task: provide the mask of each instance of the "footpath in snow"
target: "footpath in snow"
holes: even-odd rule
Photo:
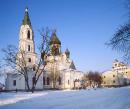
[[[0,96],[0,109],[130,109],[130,87],[124,87],[120,88],[109,88],[93,90],[94,89],[87,90],[71,91],[45,91],[41,92],[29,93],[23,92],[25,93],[20,92],[16,93],[1,93]]]

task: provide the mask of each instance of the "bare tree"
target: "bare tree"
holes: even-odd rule
[[[100,73],[97,71],[95,71],[94,78],[94,80],[97,86],[100,87],[102,82],[102,78],[101,73]]]
[[[28,77],[29,67],[28,68],[27,63],[25,57],[26,53],[23,51],[19,51],[19,55],[18,53],[18,49],[14,46],[12,45],[8,45],[7,48],[1,50],[4,52],[4,60],[7,66],[10,66],[12,69],[18,73],[23,75],[25,80],[26,85],[29,92],[30,89],[28,81]]]
[[[18,73],[23,75],[24,77],[28,92],[29,91],[30,91],[34,92],[36,85],[39,79],[39,78],[44,71],[44,70],[46,63],[46,58],[49,53],[49,47],[50,35],[49,37],[50,30],[48,29],[42,29],[42,31],[40,31],[40,35],[42,39],[42,41],[39,48],[39,52],[40,58],[38,59],[38,63],[33,66],[28,66],[28,63],[26,57],[26,52],[21,50],[18,50],[17,47],[16,47],[12,45],[8,45],[6,49],[2,49],[2,50],[4,53],[4,61],[5,61],[7,66],[9,66],[15,71]],[[33,83],[31,88],[29,85],[29,78],[28,76],[29,72],[33,69],[34,70]]]
[[[99,87],[100,86],[102,82],[102,78],[100,73],[96,71],[95,72],[91,71],[89,71],[89,73],[85,75],[86,81],[87,82],[87,86],[90,86],[95,87],[95,86]]]
[[[112,47],[112,49],[116,50],[120,52],[123,52],[124,54],[124,59],[125,57],[128,61],[130,58],[130,23],[126,24],[120,27],[114,35],[112,39],[111,39],[109,43],[107,43],[108,45]]]
[[[58,81],[59,82],[61,81],[58,79],[62,79],[60,77],[60,73],[58,69],[57,63],[55,59],[55,56],[53,56],[54,58],[51,63],[50,73],[49,76],[52,82],[53,88],[55,89]]]
[[[127,23],[122,25],[122,26],[119,27],[113,36],[108,43],[105,44],[109,45],[112,49],[119,51],[117,52],[122,52],[124,57],[124,59],[127,63],[130,59],[130,18]],[[130,13],[130,0],[126,0],[126,5],[127,3],[126,7],[128,10],[128,17]]]
[[[34,78],[32,89],[32,93],[34,91],[37,83],[39,79],[39,78],[44,71],[45,69],[45,67],[47,63],[47,56],[49,55],[50,51],[49,47],[50,37],[50,31],[51,33],[50,29],[46,28],[47,29],[42,29],[42,31],[40,31],[40,35],[42,40],[40,47],[39,46],[40,56],[39,61],[36,67],[35,74],[33,78]]]

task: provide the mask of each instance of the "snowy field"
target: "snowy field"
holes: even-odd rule
[[[35,94],[23,92],[25,93],[20,92],[16,93],[0,93],[0,109],[130,109],[130,87],[125,87],[121,88],[117,88],[103,89],[92,90],[94,89],[89,90],[71,91],[72,90],[60,91],[49,91],[37,92],[33,93]]]

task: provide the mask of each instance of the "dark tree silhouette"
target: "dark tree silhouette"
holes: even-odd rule
[[[87,86],[91,86],[96,87],[94,86],[100,87],[102,82],[102,80],[101,73],[97,72],[98,71],[92,72],[94,71],[89,71],[88,74],[84,75],[84,79],[87,83]]]
[[[122,51],[125,61],[129,62],[128,61],[130,60],[130,18],[129,18],[128,22],[120,26],[115,33],[108,43],[105,43],[113,49],[116,50],[121,53]],[[126,7],[128,10],[128,16],[130,17],[129,15],[130,13],[130,0],[126,0],[126,5],[127,3]]]

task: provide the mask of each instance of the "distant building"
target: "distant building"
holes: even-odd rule
[[[102,76],[103,80],[103,81],[102,85],[105,86],[109,87],[114,86],[114,87],[119,86],[129,85],[130,83],[130,70],[127,65],[122,62],[120,62],[117,60],[116,59],[113,63],[112,70],[107,71],[103,72]]]
[[[126,77],[130,78],[130,69],[129,67],[126,71]]]
[[[61,43],[57,36],[55,32],[54,32],[51,37],[51,39],[49,43],[51,52],[49,56],[47,56],[47,64],[45,68],[45,70],[40,77],[37,83],[36,88],[37,89],[43,89],[52,88],[52,84],[53,84],[50,77],[50,73],[53,67],[54,68],[60,73],[58,82],[56,83],[56,87],[60,89],[71,89],[76,87],[77,88],[81,87],[80,84],[83,74],[81,71],[76,70],[76,68],[73,61],[70,58],[70,52],[67,48],[65,52],[62,52],[61,49]],[[35,48],[34,33],[32,29],[31,23],[28,12],[28,9],[25,10],[25,14],[21,27],[20,26],[19,39],[19,49],[24,51],[26,52],[26,56],[25,56],[29,67],[32,68],[32,66],[36,65],[37,64],[38,56],[36,52],[35,53]],[[7,73],[6,86],[6,90],[13,90],[17,89],[20,90],[24,90],[27,88],[23,75],[20,74],[16,72],[12,72],[14,73]],[[29,83],[31,87],[33,83],[33,79],[35,70],[33,69],[31,69],[29,75],[28,73],[29,79]],[[18,56],[21,56],[20,52],[19,54],[18,52]],[[54,53],[57,55],[53,56],[53,54]]]

